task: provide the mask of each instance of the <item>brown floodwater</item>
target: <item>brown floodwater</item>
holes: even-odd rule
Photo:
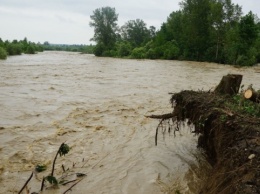
[[[210,63],[204,63],[180,61],[146,60],[130,60],[107,58],[97,58],[92,55],[83,55],[78,53],[60,52],[45,52],[35,55],[28,55],[14,56],[0,62],[0,193],[17,193],[21,188],[37,164],[44,164],[48,166],[47,171],[36,175],[28,185],[29,192],[39,192],[41,185],[41,178],[51,172],[52,161],[61,143],[66,142],[71,148],[69,154],[57,160],[55,177],[62,177],[62,164],[69,169],[63,176],[67,179],[74,179],[75,173],[83,173],[88,175],[69,192],[79,194],[92,193],[126,194],[130,193],[143,194],[174,193],[178,190],[182,193],[197,193],[206,176],[208,166],[200,150],[196,148],[197,137],[193,135],[188,127],[184,127],[180,132],[176,133],[176,137],[172,134],[163,135],[159,132],[158,146],[155,146],[154,137],[158,121],[144,117],[153,114],[163,114],[172,111],[169,101],[170,97],[169,93],[185,90],[209,90],[214,88],[223,76],[229,73],[242,74],[245,87],[252,83],[255,88],[260,89],[260,67],[246,68],[238,68]],[[42,193],[63,193],[70,185],[48,190]]]

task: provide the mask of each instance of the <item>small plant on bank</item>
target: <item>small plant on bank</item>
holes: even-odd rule
[[[60,155],[60,157],[65,156],[69,151],[70,150],[68,145],[64,143],[62,143],[58,151],[57,152],[53,162],[51,174],[48,176],[43,178],[41,189],[41,191],[43,190],[45,181],[46,180],[52,185],[58,185],[58,182],[55,176],[54,175],[55,165],[58,155]]]
[[[238,94],[238,95],[233,96],[233,102],[231,103],[227,103],[227,106],[233,110],[239,112],[247,114],[254,117],[260,117],[260,105],[251,101],[243,99],[243,96]]]
[[[45,165],[38,165],[35,167],[35,171],[38,172],[42,172],[46,170],[47,168],[47,166]]]
[[[59,148],[57,152],[53,161],[52,168],[50,175],[43,177],[41,186],[41,190],[42,192],[45,186],[45,182],[47,181],[50,185],[54,186],[58,186],[59,184],[63,184],[64,186],[64,182],[60,181],[60,183],[57,178],[54,176],[55,166],[58,155],[61,157],[67,155],[70,150],[69,146],[67,144],[63,143],[62,143]],[[38,164],[35,168],[35,172],[38,173],[45,171],[47,168],[47,166],[45,165],[40,165]],[[26,182],[18,193],[19,194],[21,194],[25,188],[26,188],[28,183],[29,183],[33,176],[34,172],[32,172],[30,176]],[[77,177],[83,177],[87,175],[82,173],[76,173]],[[69,188],[70,189],[83,179],[78,180],[80,181],[75,180],[72,182],[77,181],[76,183]],[[65,194],[67,192],[66,190]],[[64,170],[64,165],[63,168]],[[79,174],[79,176],[77,175]]]

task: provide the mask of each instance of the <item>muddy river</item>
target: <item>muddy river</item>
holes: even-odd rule
[[[206,63],[154,60],[127,60],[107,58],[97,58],[92,55],[83,55],[78,53],[58,52],[44,52],[36,55],[25,55],[10,57],[4,61],[0,61],[0,193],[17,193],[26,181],[37,164],[47,165],[47,172],[39,173],[33,177],[27,188],[30,192],[39,192],[41,185],[41,178],[50,172],[53,159],[61,143],[65,142],[72,148],[67,155],[57,159],[55,175],[59,179],[62,175],[62,165],[68,170],[64,176],[69,180],[77,173],[83,173],[88,175],[68,193],[83,194],[88,193],[131,194],[149,194],[172,193],[179,191],[183,193],[197,193],[206,175],[207,164],[200,150],[196,149],[196,141],[197,137],[190,133],[190,128],[184,128],[180,133],[163,135],[159,133],[158,146],[155,146],[154,137],[158,121],[146,118],[145,115],[169,113],[171,109],[169,92],[178,92],[185,89],[191,90],[208,90],[214,88],[219,82],[223,75],[230,73],[244,74],[243,83],[246,87],[252,83],[254,87],[260,89],[260,67],[248,68],[237,68],[210,63]],[[42,193],[63,193],[71,184],[48,190]]]

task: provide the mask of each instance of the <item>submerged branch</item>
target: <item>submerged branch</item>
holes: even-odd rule
[[[162,125],[163,119],[159,122],[159,123],[156,129],[155,140],[155,144],[157,147],[157,142],[158,132],[161,125]]]
[[[65,194],[69,191],[80,182],[85,178],[83,178],[81,179],[75,183],[68,189],[62,194]]]
[[[21,194],[24,189],[30,181],[33,176],[34,173],[32,172],[30,176],[22,188],[19,192],[18,194]]]

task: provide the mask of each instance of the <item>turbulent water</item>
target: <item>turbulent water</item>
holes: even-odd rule
[[[92,55],[83,55],[78,53],[58,52],[44,52],[36,55],[26,55],[10,57],[5,61],[0,61],[0,193],[17,193],[21,188],[37,164],[45,164],[49,167],[46,172],[37,174],[29,184],[27,189],[31,192],[39,192],[41,185],[41,179],[43,175],[47,176],[51,169],[52,161],[61,143],[66,142],[71,148],[70,152],[64,157],[57,159],[55,174],[57,178],[61,177],[62,165],[68,170],[64,177],[68,179],[74,179],[75,173],[83,173],[88,175],[69,192],[79,194],[92,193],[131,193],[142,194],[173,193],[178,190],[184,193],[197,193],[206,173],[204,169],[207,165],[201,153],[196,147],[196,138],[187,127],[175,135],[159,133],[158,147],[154,144],[154,136],[158,121],[144,117],[153,114],[163,114],[172,111],[169,101],[170,97],[169,93],[185,90],[210,90],[218,84],[223,75],[230,73],[244,74],[243,83],[246,86],[252,83],[256,88],[260,88],[260,67],[238,69],[233,67],[207,63],[152,60],[127,60],[107,58],[97,58]],[[45,191],[44,193],[61,193],[71,185]]]

